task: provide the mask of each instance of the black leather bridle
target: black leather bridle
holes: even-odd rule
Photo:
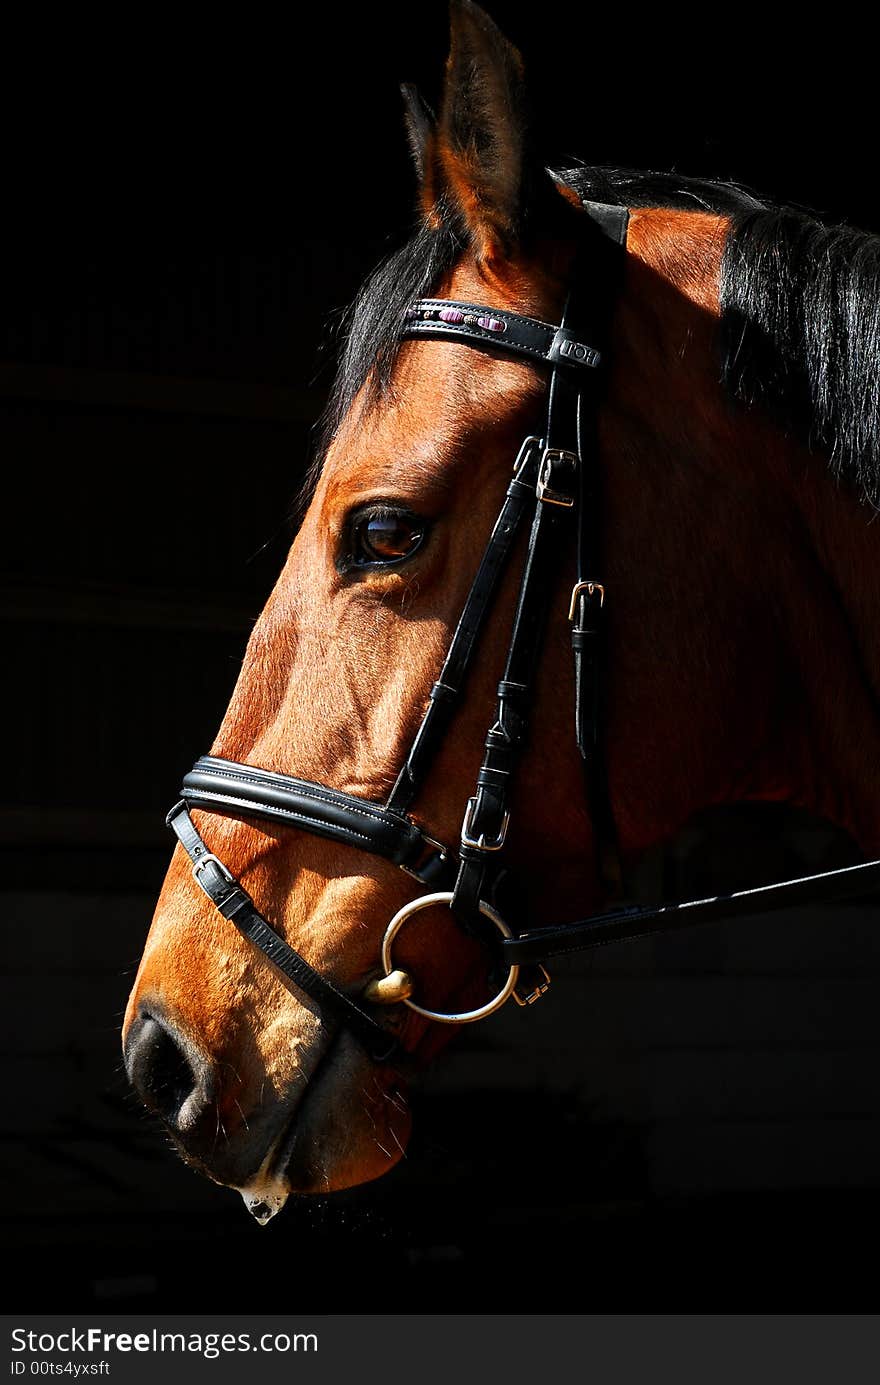
[[[404,870],[429,891],[399,911],[387,928],[382,947],[383,966],[391,973],[391,943],[411,914],[433,903],[448,903],[463,929],[494,943],[489,923],[501,934],[497,948],[508,978],[493,1002],[458,1016],[427,1010],[408,998],[409,1007],[437,1021],[462,1022],[488,1015],[512,994],[523,1005],[535,1001],[550,984],[542,963],[554,956],[716,919],[867,892],[880,882],[880,861],[701,900],[622,908],[575,922],[513,934],[493,906],[507,830],[512,780],[524,747],[534,683],[561,553],[576,543],[576,577],[569,608],[574,667],[576,741],[582,758],[599,874],[612,896],[619,879],[614,823],[603,756],[601,677],[605,588],[601,580],[596,420],[607,369],[609,325],[624,258],[629,213],[625,209],[586,202],[585,235],[575,263],[570,292],[559,326],[500,310],[451,300],[420,299],[409,307],[401,335],[407,338],[445,339],[524,357],[551,369],[544,437],[527,436],[520,449],[504,500],[413,743],[388,799],[383,805],[320,784],[211,756],[201,758],[183,780],[182,797],[166,819],[192,862],[193,876],[220,912],[325,1014],[357,1035],[377,1061],[389,1060],[398,1044],[369,1005],[341,990],[318,972],[272,929],[249,895],[206,844],[191,818],[190,808],[271,820],[381,856]],[[456,848],[438,842],[409,815],[461,699],[480,638],[519,533],[530,518],[531,526],[504,671],[475,789],[466,809]]]

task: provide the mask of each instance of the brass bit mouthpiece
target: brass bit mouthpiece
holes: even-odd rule
[[[394,970],[387,975],[370,981],[364,989],[362,999],[368,1003],[382,1005],[390,1005],[402,1002],[411,996],[413,989],[413,984],[411,976],[403,970]]]

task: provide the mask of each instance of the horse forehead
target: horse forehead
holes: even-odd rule
[[[439,341],[410,341],[402,343],[390,388],[372,400],[364,393],[355,401],[330,448],[322,472],[323,487],[329,498],[358,485],[366,488],[396,482],[420,485],[444,481],[459,461],[465,463],[474,445],[497,436],[501,443],[505,423],[520,427],[523,411],[533,406],[547,386],[539,371],[529,362],[482,352],[462,343]]]

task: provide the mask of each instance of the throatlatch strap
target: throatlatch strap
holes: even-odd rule
[[[606,664],[604,557],[601,542],[602,502],[597,430],[601,395],[607,383],[607,371],[602,371],[580,382],[574,414],[580,460],[579,477],[576,579],[569,612],[574,670],[576,743],[584,764],[586,794],[594,833],[596,866],[608,898],[621,897],[621,868],[606,765],[602,671]],[[588,330],[604,343],[609,338],[613,305],[622,275],[629,217],[628,209],[586,203],[586,210],[605,237],[589,260],[589,275],[575,278],[569,308],[580,331]],[[572,382],[560,375],[557,387],[570,394]]]
[[[355,1002],[320,974],[280,937],[257,909],[252,898],[210,850],[194,824],[185,803],[180,801],[169,813],[166,822],[177,837],[193,864],[193,876],[216,908],[290,980],[338,1021],[344,1024],[363,1041],[376,1061],[389,1060],[398,1045],[396,1039]]]

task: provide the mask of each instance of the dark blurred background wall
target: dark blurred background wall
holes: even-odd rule
[[[807,1308],[863,1306],[858,1245],[878,1231],[880,985],[875,912],[870,903],[707,929],[696,936],[606,950],[590,967],[560,969],[552,1001],[465,1034],[421,1094],[413,1155],[395,1175],[370,1190],[291,1208],[265,1231],[248,1221],[236,1197],[185,1172],[127,1095],[118,1060],[118,1022],[170,849],[161,822],[184,769],[209,743],[229,695],[248,633],[292,537],[291,507],[330,374],[317,349],[367,269],[407,231],[413,194],[396,83],[414,78],[435,98],[447,40],[444,5],[433,4],[211,20],[201,31],[131,20],[125,34],[75,22],[10,42],[0,280],[0,406],[7,523],[3,552],[5,685],[10,701],[0,840],[6,895],[2,992],[4,1223],[20,1308],[163,1308],[482,1309],[481,1286],[494,1279],[542,1310],[774,1308],[789,1291]],[[742,12],[651,19],[562,3],[550,9],[497,0],[492,11],[527,56],[546,155],[739,179],[765,193],[880,231],[869,87],[858,72],[859,36],[845,27],[771,32],[766,15]],[[849,859],[849,845],[824,826],[769,808],[704,820],[645,868],[665,889],[710,888]]]

